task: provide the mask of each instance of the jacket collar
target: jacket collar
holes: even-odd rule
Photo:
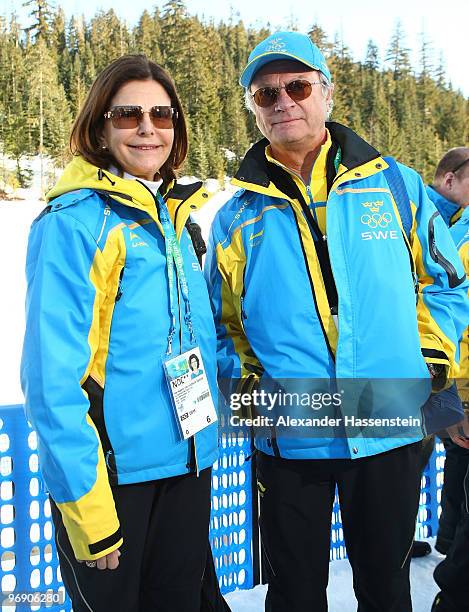
[[[433,185],[428,185],[426,188],[427,194],[448,226],[452,225],[461,217],[462,209],[456,204],[452,202],[439,193]]]
[[[285,188],[287,179],[278,181],[281,173],[288,175],[288,173],[266,159],[265,149],[269,142],[265,137],[250,148],[233,180],[235,185],[270,195],[291,195]],[[380,153],[349,128],[334,122],[327,122],[326,126],[331,134],[332,143],[327,160],[327,178],[329,191],[336,176],[333,160],[339,147],[341,151],[341,164],[348,171],[363,165],[380,157]]]
[[[159,225],[155,199],[150,189],[138,180],[122,178],[105,169],[99,168],[91,164],[81,157],[77,156],[68,164],[56,185],[50,190],[46,196],[48,202],[61,195],[79,189],[90,189],[113,199],[122,204],[144,211]],[[209,200],[209,194],[203,187],[202,182],[187,184],[178,184],[173,181],[170,185],[161,186],[160,190],[164,196],[171,216],[177,223],[176,231],[180,233],[191,211],[199,210]]]

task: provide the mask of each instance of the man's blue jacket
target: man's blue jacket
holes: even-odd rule
[[[335,123],[327,123],[333,143],[328,169],[327,224],[328,255],[338,297],[338,326],[331,311],[330,296],[315,242],[324,236],[315,236],[302,208],[301,195],[288,173],[266,159],[265,150],[268,140],[262,140],[249,150],[233,182],[241,188],[216,215],[212,228],[205,268],[217,330],[219,376],[225,379],[257,377],[263,385],[292,390],[296,378],[300,389],[318,389],[320,380],[328,382],[330,391],[348,391],[348,407],[323,410],[309,416],[346,416],[373,418],[391,414],[422,419],[421,407],[430,392],[428,362],[445,364],[448,377],[458,376],[458,338],[469,322],[466,276],[445,223],[429,199],[418,173],[399,164],[411,202],[413,225],[409,243],[402,229],[399,213],[383,172],[387,165],[378,152],[349,129]],[[257,436],[256,447],[269,454],[290,458],[357,458],[380,453],[422,438],[422,427],[394,429],[387,435],[372,435],[365,425],[350,432],[342,424],[311,435],[294,435],[273,425],[266,434]],[[390,381],[392,410],[380,396],[382,378]],[[340,148],[342,162],[335,173],[332,163]],[[410,381],[420,381],[416,392]]]

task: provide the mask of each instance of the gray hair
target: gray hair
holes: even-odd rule
[[[321,84],[322,93],[324,98],[328,97],[329,92],[332,88],[332,85],[328,78],[321,72],[318,71],[319,76],[319,80]],[[245,106],[249,111],[254,113],[255,106],[249,85],[244,91],[244,100]],[[329,119],[333,109],[334,104],[332,98],[329,104],[327,110],[326,120]]]

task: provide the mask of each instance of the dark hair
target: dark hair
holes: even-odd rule
[[[465,161],[469,159],[469,147],[457,147],[449,150],[442,158],[438,164],[435,173],[435,180],[442,180],[447,172],[454,172],[457,168],[462,166]]]
[[[104,128],[105,119],[104,114],[109,108],[111,101],[121,87],[129,81],[142,80],[153,80],[157,82],[165,89],[171,100],[171,105],[177,110],[178,116],[174,128],[174,141],[170,155],[159,171],[162,179],[167,183],[176,177],[175,171],[181,167],[187,155],[188,145],[187,127],[182,107],[173,82],[170,76],[161,66],[150,60],[144,54],[122,56],[111,63],[97,76],[79,113],[72,128],[70,139],[70,148],[73,155],[79,155],[92,164],[99,167],[107,168],[112,164],[123,170],[107,149],[103,149],[100,141]]]
[[[197,355],[195,354],[193,354],[189,356],[189,366],[191,362],[194,358],[197,362],[197,369],[199,369],[200,365],[200,361]]]

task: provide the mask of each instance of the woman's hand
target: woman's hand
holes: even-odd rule
[[[108,569],[114,570],[118,567],[119,563],[119,558],[121,554],[120,550],[118,549],[100,558],[95,561],[85,561],[86,565],[91,568],[96,567],[101,570]],[[81,563],[83,563],[83,560],[77,560]]]

